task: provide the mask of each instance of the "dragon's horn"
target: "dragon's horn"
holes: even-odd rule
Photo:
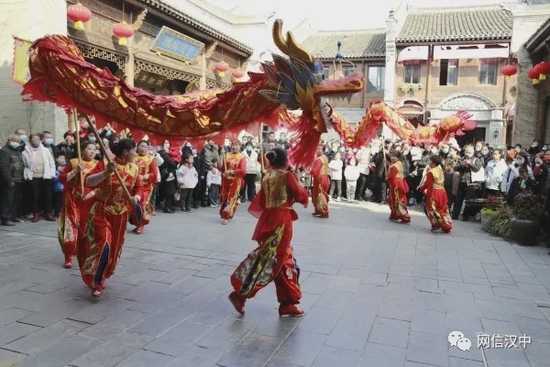
[[[274,42],[279,49],[285,54],[303,61],[309,64],[313,64],[313,60],[310,54],[300,45],[296,42],[291,32],[287,32],[286,37],[283,37],[282,26],[283,28],[283,23],[281,19],[276,19],[273,25],[273,38]]]

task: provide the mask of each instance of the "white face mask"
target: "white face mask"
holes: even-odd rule
[[[11,147],[15,149],[19,147],[20,145],[20,143],[12,141],[10,141],[9,144]]]
[[[45,144],[48,145],[52,145],[54,143],[54,139],[52,138],[45,138],[44,141]]]
[[[26,135],[21,135],[19,136],[21,140],[21,141],[25,143],[28,142],[28,136]]]

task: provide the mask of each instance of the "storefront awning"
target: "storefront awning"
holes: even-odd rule
[[[501,44],[496,44],[486,45],[482,44],[476,45],[440,45],[434,46],[433,56],[434,60],[443,59],[474,59],[497,58],[508,58],[510,52],[508,44],[503,43]]]

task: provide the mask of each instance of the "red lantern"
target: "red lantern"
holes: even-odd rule
[[[242,78],[244,74],[243,73],[240,69],[233,69],[232,72],[232,76],[234,79],[238,79]]]
[[[90,20],[92,14],[90,10],[86,7],[79,3],[69,6],[67,12],[68,17],[73,23],[74,28],[78,30],[84,30],[84,23]]]
[[[535,67],[530,68],[528,72],[528,76],[531,80],[533,85],[537,85],[539,82],[540,71]]]
[[[216,63],[213,68],[213,71],[218,74],[219,74],[220,77],[224,77],[225,72],[229,69],[229,65],[224,61],[223,61]]]
[[[502,74],[508,77],[509,77],[516,74],[518,69],[516,64],[505,64],[507,65],[503,65],[501,70]]]
[[[542,61],[535,66],[539,72],[539,80],[545,80],[547,75],[549,75],[550,73],[550,62],[548,61]]]
[[[134,30],[132,26],[123,21],[122,23],[118,23],[113,26],[113,33],[117,38],[118,36],[118,44],[122,46],[126,46],[127,44],[127,40],[128,38],[133,36],[134,34]]]

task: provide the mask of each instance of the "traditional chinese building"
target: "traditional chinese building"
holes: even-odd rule
[[[510,101],[507,118],[510,128],[511,144],[529,145],[535,139],[546,144],[550,143],[550,114],[549,99],[550,84],[548,80],[542,80],[535,85],[528,76],[528,71],[540,61],[550,61],[549,49],[550,35],[550,3],[541,1],[529,1],[513,8],[514,21],[512,43],[512,52],[518,63],[518,73],[516,77],[516,97]]]
[[[501,73],[501,67],[509,62],[512,31],[512,14],[508,9],[498,6],[482,6],[484,7],[453,8],[409,9],[401,19],[391,14],[387,22],[389,42],[386,44],[394,49],[386,49],[387,59],[386,70],[395,70],[394,78],[387,79],[386,89],[391,88],[391,93],[387,93],[385,100],[396,107],[399,112],[415,123],[436,123],[444,117],[463,109],[473,114],[473,119],[477,121],[479,128],[462,139],[462,143],[482,140],[495,145],[504,145],[506,138],[506,126],[504,120],[504,111],[509,83]]]
[[[384,29],[369,29],[353,31],[322,31],[307,37],[303,42],[304,48],[323,64],[324,72],[324,78],[333,78],[336,72],[341,72],[345,75],[358,71],[364,75],[365,82],[363,91],[352,96],[350,100],[332,99],[331,103],[337,112],[343,116],[350,123],[355,123],[360,120],[371,101],[383,100],[384,96],[385,64],[385,34]]]
[[[37,1],[23,0],[1,7],[10,20],[3,44],[14,44],[13,35],[29,42],[47,34],[68,34],[75,42],[87,60],[99,67],[110,69],[114,74],[124,78],[128,83],[156,94],[182,94],[190,90],[200,88],[225,87],[230,84],[233,69],[244,73],[247,61],[253,51],[251,47],[168,4],[159,0],[79,0],[91,13],[91,19],[84,23],[83,29],[77,29],[73,21],[68,19],[67,7],[76,4],[76,0],[63,0]],[[0,136],[5,136],[19,126],[35,132],[51,130],[59,139],[67,128],[67,119],[63,111],[48,104],[21,102],[20,88],[12,79],[13,48],[6,48],[1,56],[6,69],[1,72],[0,98]],[[133,29],[133,35],[122,43],[113,28],[127,22],[123,27]],[[223,76],[212,72],[212,67],[225,61],[227,70]]]
[[[68,20],[68,33],[82,50],[85,57],[95,64],[109,68],[114,73],[123,74],[128,82],[158,94],[182,94],[191,88],[200,86],[201,82],[208,87],[229,83],[227,79],[217,81],[211,70],[214,63],[224,61],[233,69],[241,69],[252,52],[251,48],[231,37],[185,14],[181,11],[159,0],[83,0],[79,2],[92,11],[92,18],[85,26],[83,31],[75,29],[72,22]],[[114,25],[121,22],[132,24],[145,9],[147,13],[143,22],[127,46],[121,46],[113,32]],[[67,0],[69,6],[76,0]]]

